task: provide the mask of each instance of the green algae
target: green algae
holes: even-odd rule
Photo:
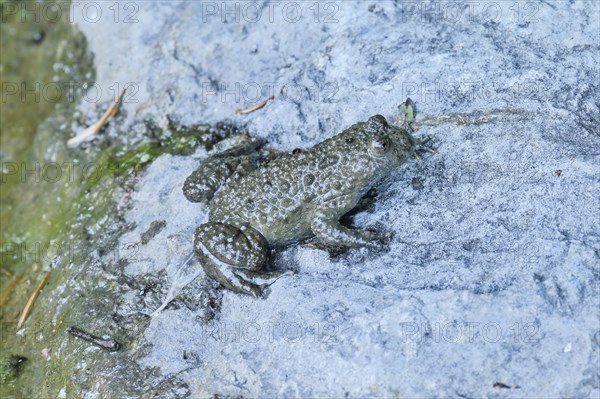
[[[2,168],[0,198],[1,245],[0,252],[2,267],[6,273],[21,273],[25,276],[14,288],[1,313],[2,345],[0,349],[0,358],[8,359],[20,356],[30,359],[22,368],[22,373],[7,375],[10,380],[0,385],[0,396],[45,397],[63,384],[63,379],[47,386],[46,375],[62,376],[51,367],[57,356],[51,354],[54,343],[60,339],[61,334],[57,324],[52,322],[52,315],[56,314],[56,305],[49,303],[48,296],[53,289],[64,283],[68,271],[59,268],[53,271],[49,284],[41,293],[21,333],[17,334],[16,320],[44,271],[50,267],[57,254],[65,249],[61,242],[75,242],[69,237],[77,237],[80,233],[72,222],[76,206],[82,195],[79,176],[57,176],[58,168],[67,163],[88,161],[76,154],[68,154],[64,147],[53,147],[39,151],[37,145],[44,136],[56,143],[62,142],[72,133],[64,129],[73,119],[76,98],[69,98],[63,93],[50,93],[46,88],[57,88],[63,82],[74,80],[82,82],[93,78],[91,58],[85,51],[85,38],[64,20],[50,21],[35,14],[36,8],[48,3],[2,1],[0,5],[1,30],[0,41],[1,60],[0,77],[3,87],[3,98],[0,104],[1,128],[0,132]],[[3,291],[12,279],[5,276],[0,286]],[[34,14],[22,15],[22,9],[34,10]]]
[[[117,246],[119,236],[128,228],[121,220],[121,212],[129,206],[130,192],[134,187],[136,175],[163,153],[186,155],[194,152],[198,146],[211,147],[222,134],[205,126],[183,127],[171,121],[165,130],[147,121],[145,137],[132,147],[125,142],[128,132],[120,132],[125,140],[101,140],[70,150],[65,143],[74,133],[71,126],[84,127],[84,118],[76,111],[82,95],[76,91],[72,97],[65,93],[59,96],[9,95],[0,104],[1,177],[0,190],[0,256],[2,273],[0,292],[4,291],[17,273],[24,275],[0,310],[0,363],[3,381],[0,385],[0,397],[80,397],[87,392],[98,391],[105,397],[128,395],[135,396],[142,392],[167,393],[178,384],[172,379],[164,382],[151,370],[141,370],[128,351],[137,347],[149,320],[139,313],[126,318],[115,311],[126,302],[120,298],[132,290],[142,290],[144,282],[132,281],[121,273],[128,260],[122,254],[126,249]],[[6,13],[7,7],[35,7],[45,2],[17,2],[1,1],[1,45],[0,76],[5,88],[45,86],[68,81],[83,85],[96,79],[91,56],[87,53],[85,37],[68,22],[66,11],[58,21],[23,19],[19,13]],[[109,354],[67,334],[67,328],[76,325],[96,335],[109,335],[125,345],[118,353]],[[20,313],[44,272],[52,270],[50,280],[38,298],[23,328],[18,331],[17,324]],[[11,371],[9,359],[27,358],[19,373]],[[96,378],[107,378],[111,374],[111,384],[98,388]],[[144,352],[137,349],[135,356],[142,356]],[[99,262],[101,256],[112,260]],[[109,123],[119,124],[117,117]]]

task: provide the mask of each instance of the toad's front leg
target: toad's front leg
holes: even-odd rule
[[[262,296],[264,289],[273,283],[281,276],[281,272],[266,272],[262,270],[266,263],[269,251],[268,243],[261,233],[249,226],[238,227],[233,225],[215,222],[210,222],[199,226],[196,230],[194,238],[194,250],[206,274],[221,283],[224,287],[233,291],[243,293],[257,297]]]
[[[344,226],[334,217],[328,216],[326,212],[317,212],[311,224],[312,231],[319,240],[325,244],[333,246],[356,247],[360,247],[381,248],[383,245],[382,241],[390,237],[391,233],[381,233],[367,230],[353,229]]]

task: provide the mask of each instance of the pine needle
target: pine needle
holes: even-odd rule
[[[8,297],[11,291],[21,279],[23,275],[21,274],[17,274],[19,275],[16,275],[12,282],[9,284],[3,293],[2,297],[0,299],[0,307],[4,304]]]
[[[29,299],[22,313],[17,325],[17,329],[21,328],[28,316],[39,294],[42,289],[46,284],[50,276],[51,272],[46,272],[43,278],[36,288],[35,290]]]

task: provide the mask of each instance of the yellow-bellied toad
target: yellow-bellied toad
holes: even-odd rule
[[[354,207],[363,195],[379,180],[390,173],[415,154],[417,141],[405,129],[389,125],[383,116],[375,115],[366,122],[359,123],[305,151],[275,155],[275,159],[261,160],[253,156],[259,144],[255,141],[244,147],[234,149],[207,159],[186,179],[184,193],[189,201],[209,203],[209,222],[197,227],[194,239],[194,250],[206,273],[217,280],[225,287],[234,291],[260,296],[265,288],[279,275],[263,271],[271,246],[288,243],[314,236],[326,244],[351,247],[380,247],[382,239],[389,235],[371,231],[346,228],[338,220]]]

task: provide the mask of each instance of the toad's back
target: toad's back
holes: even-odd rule
[[[308,151],[297,154],[283,154],[274,160],[246,174],[232,176],[216,194],[210,204],[210,220],[239,224],[247,223],[262,233],[271,244],[283,243],[311,236],[311,224],[315,211],[322,207],[323,203],[330,199],[343,196],[349,200],[339,209],[335,209],[335,213],[342,215],[349,211],[364,192],[363,187],[353,187],[357,180],[351,175],[360,173],[362,163],[368,162],[368,158],[359,156],[350,143],[336,136],[319,144]]]

